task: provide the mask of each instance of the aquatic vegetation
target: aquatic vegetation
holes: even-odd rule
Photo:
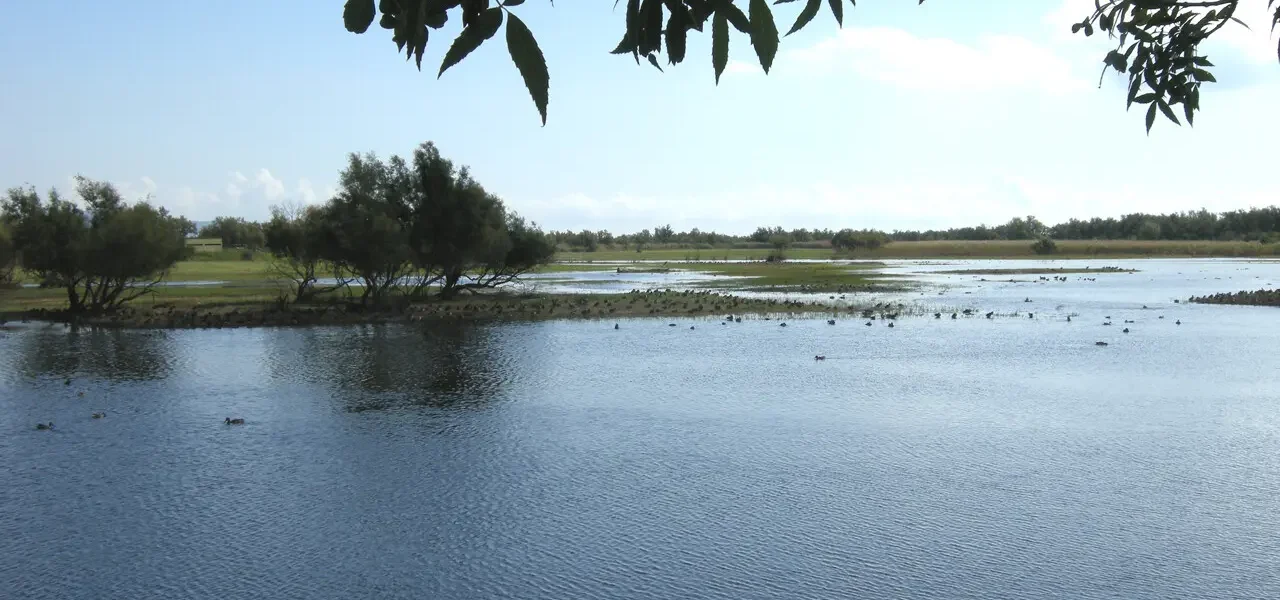
[[[1280,306],[1280,290],[1274,289],[1263,289],[1254,291],[1243,291],[1231,293],[1221,293],[1190,298],[1188,302],[1204,304],[1220,304],[1262,306]]]

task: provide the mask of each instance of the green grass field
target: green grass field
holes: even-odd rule
[[[770,251],[761,249],[700,250],[658,249],[641,252],[610,250],[587,253],[558,253],[556,261],[536,271],[546,273],[615,269],[619,261],[665,261],[668,268],[706,272],[710,274],[705,286],[727,290],[781,290],[829,292],[892,288],[901,284],[875,273],[876,262],[856,265],[819,263],[764,263]],[[841,255],[826,249],[794,249],[787,252],[788,259],[875,259],[1020,258],[1036,259],[1176,257],[1261,257],[1278,255],[1280,244],[1266,245],[1244,242],[1117,241],[1060,241],[1057,254],[1045,256],[1033,254],[1027,241],[943,242],[896,242],[876,250]],[[273,280],[269,258],[263,253],[254,254],[254,260],[245,260],[241,251],[222,251],[179,263],[169,272],[168,281],[223,281],[225,285],[193,287],[162,287],[134,303],[141,305],[164,303],[186,306],[217,304],[261,304],[275,301],[285,284]],[[59,289],[17,289],[0,291],[0,310],[7,311],[66,307],[65,292]],[[1025,270],[1025,272],[1060,273],[1077,271],[1046,270]],[[746,263],[708,262],[727,260],[756,260]],[[735,276],[717,283],[716,277]],[[985,271],[975,270],[967,274],[980,274]]]

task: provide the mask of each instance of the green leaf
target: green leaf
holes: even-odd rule
[[[520,73],[541,116],[543,125],[546,123],[549,94],[549,75],[544,56],[530,30],[516,15],[510,13],[506,29],[506,40],[508,49],[513,61]]]
[[[728,21],[724,12],[716,11],[712,21],[712,55],[715,80],[717,84],[727,64],[728,56]]]
[[[646,55],[647,59],[652,66],[657,69],[661,72],[664,72],[657,60],[655,54],[650,53]]]
[[[503,20],[503,10],[497,7],[493,7],[484,11],[469,25],[463,29],[446,53],[438,73],[438,79],[449,68],[458,63],[487,40],[493,36],[501,25]]]
[[[626,31],[628,46],[638,65],[639,57],[640,34],[643,26],[640,20],[640,0],[628,0],[626,11]]]
[[[1192,68],[1191,71],[1197,81],[1212,82],[1216,82],[1216,78],[1209,72],[1203,69],[1197,68]]]
[[[842,28],[843,20],[843,7],[842,0],[829,0],[830,9],[838,24],[838,26]]]
[[[375,15],[375,7],[374,0],[347,0],[343,13],[344,25],[348,31],[358,34],[363,34],[373,22]]]
[[[747,15],[742,12],[731,0],[715,0],[715,10],[716,14],[724,13],[730,24],[740,32],[750,34],[752,27]]]
[[[1134,102],[1141,104],[1148,104],[1154,102],[1158,98],[1157,94],[1153,93],[1147,93],[1139,95],[1134,98]]]
[[[808,0],[805,6],[797,17],[796,21],[791,28],[786,34],[788,36],[804,27],[815,17],[821,4],[821,0]]]
[[[624,37],[610,54],[621,54],[632,53],[634,50],[634,45],[629,34],[624,34]]]
[[[778,32],[767,0],[751,0],[750,4],[751,42],[760,61],[761,66],[767,74],[771,67],[777,51],[779,42]]]
[[[1181,124],[1169,105],[1162,100],[1158,100],[1155,104],[1168,119],[1179,125]]]
[[[1187,102],[1183,104],[1185,117],[1189,125],[1194,126],[1194,107],[1191,102]]]
[[[440,29],[447,23],[448,17],[447,11],[443,10],[440,10],[436,12],[426,14],[425,25],[434,29]]]
[[[686,49],[686,42],[687,28],[682,13],[677,11],[670,14],[667,24],[665,37],[666,43],[666,50],[670,64],[678,64],[684,60]]]
[[[639,52],[646,55],[662,49],[662,0],[644,0],[640,9],[642,20],[642,34],[639,46]]]
[[[1156,103],[1152,103],[1147,111],[1145,120],[1146,126],[1146,130],[1148,135],[1154,123],[1157,109]]]
[[[421,31],[421,35],[415,41],[412,50],[416,63],[416,67],[420,72],[422,59],[428,40],[429,34],[429,30],[424,27]]]
[[[524,0],[506,0],[501,3],[503,6],[510,7],[518,6],[523,4]]]

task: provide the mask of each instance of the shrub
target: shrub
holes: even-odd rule
[[[1032,244],[1031,243],[1031,248],[1034,253],[1042,255],[1047,255],[1057,253],[1057,248],[1056,244],[1050,237],[1041,237],[1041,238]]]

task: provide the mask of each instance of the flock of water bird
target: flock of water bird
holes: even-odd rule
[[[56,431],[56,424],[52,421],[47,422],[42,422],[35,425],[35,430],[46,431]],[[231,425],[241,425],[245,424],[244,418],[234,418],[228,417],[224,419],[224,424]],[[98,412],[92,412],[90,416],[93,419],[104,419],[107,415],[106,410]],[[68,378],[64,380],[64,385],[68,387],[72,385],[72,380]],[[77,396],[81,398],[85,397],[85,392],[82,390],[77,392]]]
[[[950,319],[956,320],[962,315],[968,317],[980,314],[973,309],[967,308],[960,311],[954,311],[950,313]],[[882,313],[880,319],[887,321],[887,327],[894,328],[899,313]],[[742,323],[742,315],[728,314],[719,324]],[[877,318],[869,309],[864,311],[862,316],[868,320],[863,325],[870,327]],[[1101,326],[1113,326],[1111,315],[1105,315]],[[989,311],[981,315],[987,319],[994,319],[997,315],[995,311]],[[940,321],[944,316],[944,312],[934,312],[933,318]],[[1095,345],[1101,347],[1109,346],[1109,342],[1097,341]],[[833,318],[826,321],[827,325],[837,325],[837,320]],[[826,359],[826,355],[815,355],[814,359],[820,361]],[[1123,324],[1135,324],[1136,320],[1124,319]],[[1035,319],[1035,313],[1029,311],[1026,316],[1030,319]],[[1073,322],[1072,315],[1068,314],[1065,318],[1065,322]],[[1124,327],[1122,333],[1127,334],[1131,332],[1130,328]],[[614,330],[621,329],[620,323],[614,323]],[[779,327],[787,327],[787,322],[779,322]],[[678,323],[668,323],[668,327],[677,327]],[[1181,319],[1176,319],[1175,325],[1182,325]],[[697,325],[690,325],[689,330],[695,330]],[[1028,297],[1023,301],[1029,303],[1033,301]],[[1142,310],[1149,310],[1148,305],[1143,305]],[[1158,315],[1157,319],[1165,319],[1164,315]],[[763,320],[772,320],[767,315]]]

